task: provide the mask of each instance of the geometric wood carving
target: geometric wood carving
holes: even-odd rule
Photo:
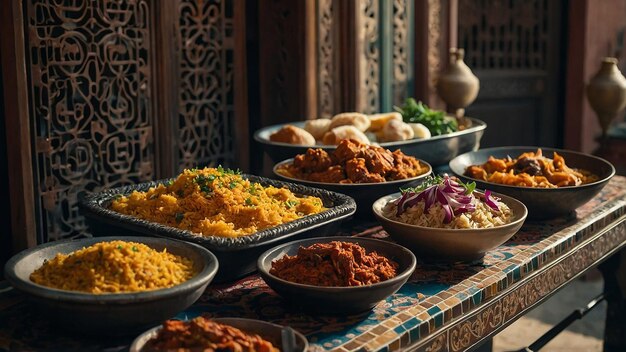
[[[79,236],[85,231],[84,219],[78,214],[77,197],[82,191],[96,191],[104,187],[114,187],[152,179],[154,167],[153,112],[151,97],[153,63],[151,59],[152,2],[143,0],[127,2],[91,1],[80,2],[41,0],[26,1],[26,35],[30,93],[31,127],[33,133],[36,203],[40,221],[40,241]]]
[[[179,156],[178,171],[200,165],[233,165],[235,158],[235,118],[233,72],[235,44],[233,22],[233,1],[203,1],[181,0],[178,7],[177,40],[179,72],[178,113],[178,150]],[[245,11],[242,7],[236,11]]]

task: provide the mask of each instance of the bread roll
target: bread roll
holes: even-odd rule
[[[307,120],[304,126],[304,130],[308,132],[317,140],[321,140],[326,132],[330,130],[331,119],[320,118],[322,119]]]
[[[362,131],[353,126],[350,125],[346,126],[342,126],[334,128],[325,134],[323,138],[323,143],[327,145],[337,145],[341,140],[346,139],[353,139],[366,144],[370,144],[369,140]]]
[[[391,112],[387,113],[382,113],[378,114],[368,115],[368,119],[370,120],[370,124],[369,131],[374,132],[381,131],[388,122],[392,120],[397,120],[402,121],[402,115],[397,112]]]
[[[315,138],[308,132],[301,128],[291,125],[286,125],[276,132],[269,136],[270,141],[301,145],[308,146],[314,146],[316,142]]]
[[[409,123],[409,125],[413,130],[414,134],[414,138],[419,139],[424,139],[431,138],[431,133],[429,129],[424,125],[420,123]]]
[[[342,126],[349,125],[353,126],[362,132],[366,131],[370,126],[370,122],[369,118],[365,115],[360,113],[354,112],[348,112],[335,115],[331,120],[330,128],[331,130],[337,127]]]
[[[383,128],[384,140],[385,142],[402,141],[414,138],[414,133],[412,128],[407,124],[401,121],[395,120],[390,120]]]

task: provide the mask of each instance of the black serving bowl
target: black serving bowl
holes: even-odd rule
[[[336,236],[306,239],[283,244],[267,251],[260,256],[257,263],[259,272],[268,285],[285,299],[307,310],[333,315],[359,313],[372,309],[377,303],[396,292],[409,278],[416,266],[416,259],[413,253],[403,246],[390,242],[376,239],[353,237],[340,237]],[[317,243],[326,243],[333,241],[339,241],[355,243],[365,248],[368,253],[374,251],[383,256],[398,263],[398,275],[391,279],[371,285],[348,287],[328,287],[309,285],[291,282],[277,277],[270,273],[272,262],[281,258],[285,255],[296,255],[300,246],[305,247]]]
[[[450,169],[460,178],[477,182],[477,188],[486,189],[512,197],[524,203],[528,209],[528,219],[537,220],[549,219],[569,214],[592,199],[609,181],[615,173],[615,169],[612,164],[601,158],[577,152],[550,148],[526,146],[527,147],[503,147],[483,149],[473,152],[466,153],[455,158],[449,164]],[[502,158],[509,156],[515,158],[523,153],[537,150],[538,148],[542,149],[543,155],[551,158],[554,151],[564,157],[566,165],[571,168],[582,169],[589,171],[599,177],[598,181],[578,186],[551,188],[536,188],[506,185],[484,181],[464,176],[465,169],[470,166],[485,163],[489,157]]]
[[[478,149],[483,133],[487,126],[485,122],[474,118],[466,118],[470,125],[464,130],[425,139],[413,139],[404,141],[379,143],[381,147],[392,150],[401,149],[403,153],[425,161],[434,166],[446,165],[451,160],[459,154]],[[254,138],[262,147],[274,163],[305,153],[308,148],[320,148],[329,152],[335,149],[335,145],[326,145],[304,146],[270,141],[269,136],[288,124],[303,128],[305,121],[294,122],[270,126],[257,130],[254,134]]]
[[[291,332],[287,328],[280,325],[275,324],[259,320],[239,318],[216,318],[211,320],[221,323],[229,325],[250,334],[255,334],[272,343],[276,347],[283,351],[287,349],[287,338],[283,339],[283,334]],[[130,352],[141,352],[147,342],[157,336],[161,326],[157,326],[145,332],[137,337],[130,346]],[[290,352],[305,352],[308,348],[308,343],[306,337],[297,331],[292,330],[295,344],[291,348]]]
[[[199,298],[218,270],[218,261],[212,253],[198,245],[174,240],[144,237],[121,238],[117,237],[106,237],[56,241],[38,246],[19,253],[10,259],[5,266],[5,277],[13,287],[27,294],[45,315],[58,326],[72,330],[107,335],[131,334],[159,323],[174,316],[191,305]],[[188,258],[193,261],[197,274],[189,280],[169,288],[132,293],[94,294],[56,289],[37,284],[30,280],[30,274],[45,262],[60,253],[67,254],[100,242],[107,242],[115,240],[125,240],[141,243],[159,251],[166,249],[170,253]]]
[[[432,173],[432,166],[426,162],[419,160],[420,163],[427,166],[428,171],[423,174],[411,178],[377,183],[355,183],[351,184],[331,183],[317,182],[299,179],[283,175],[278,170],[284,165],[293,163],[293,159],[289,159],[276,164],[273,169],[273,173],[278,177],[289,182],[299,183],[307,186],[319,188],[348,195],[354,199],[357,206],[356,215],[360,217],[367,217],[371,218],[373,216],[371,207],[374,201],[385,195],[396,192],[400,189],[416,186]]]
[[[106,236],[113,234],[165,237],[196,243],[212,251],[220,261],[220,269],[215,278],[215,282],[230,281],[255,271],[257,256],[277,243],[283,243],[289,240],[329,234],[336,232],[341,221],[351,216],[356,211],[356,205],[353,199],[345,195],[333,192],[251,175],[241,175],[247,179],[265,186],[286,187],[297,195],[315,196],[320,198],[327,210],[245,236],[234,238],[211,236],[204,237],[187,230],[183,230],[119,213],[108,208],[117,195],[127,195],[135,191],[146,191],[160,184],[167,183],[171,180],[164,180],[149,182],[107,190],[83,197],[79,203],[81,213],[85,216],[91,232],[96,236]]]

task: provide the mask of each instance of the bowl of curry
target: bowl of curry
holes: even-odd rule
[[[185,321],[177,320],[167,320],[160,326],[151,329],[138,336],[130,346],[130,352],[171,351],[230,351],[234,352],[243,351],[260,351],[275,352],[284,351],[299,352],[308,350],[308,343],[306,337],[297,331],[290,328],[259,320],[239,318],[217,318],[213,319],[202,316]]]
[[[404,154],[400,149],[393,151],[380,147],[366,144],[353,140],[343,140],[334,150],[310,149],[292,159],[288,159],[276,164],[273,170],[274,174],[283,180],[323,189],[348,195],[354,199],[357,205],[356,214],[360,216],[371,216],[371,204],[377,199],[385,195],[396,192],[400,188],[404,188],[417,185],[426,177],[432,173],[432,166],[426,162]]]
[[[141,237],[103,237],[58,241],[45,244],[20,252],[8,261],[5,267],[5,276],[13,287],[25,293],[37,307],[40,312],[56,325],[72,330],[91,333],[119,335],[132,333],[161,322],[187,308],[197,300],[216,274],[218,267],[217,259],[212,253],[198,245],[169,239]]]
[[[483,149],[461,155],[450,161],[449,168],[460,178],[476,182],[477,188],[488,189],[514,198],[525,204],[528,210],[528,219],[533,220],[549,219],[570,214],[597,195],[615,174],[615,168],[610,162],[598,157],[573,151],[541,147],[500,147]]]
[[[416,266],[416,259],[413,253],[403,246],[387,241],[368,238],[334,236],[308,239],[283,244],[265,252],[259,258],[257,263],[260,275],[272,289],[296,307],[329,315],[359,313],[369,310],[394,293],[408,280]]]

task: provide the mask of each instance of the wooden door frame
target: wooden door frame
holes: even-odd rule
[[[4,34],[0,38],[2,67],[5,104],[4,113],[6,128],[9,192],[10,196],[9,203],[11,218],[11,234],[13,251],[16,252],[37,245],[37,222],[34,199],[35,195],[34,189],[30,123],[29,116],[28,93],[26,67],[23,15],[23,4],[22,0],[3,1],[0,6],[0,32]]]

